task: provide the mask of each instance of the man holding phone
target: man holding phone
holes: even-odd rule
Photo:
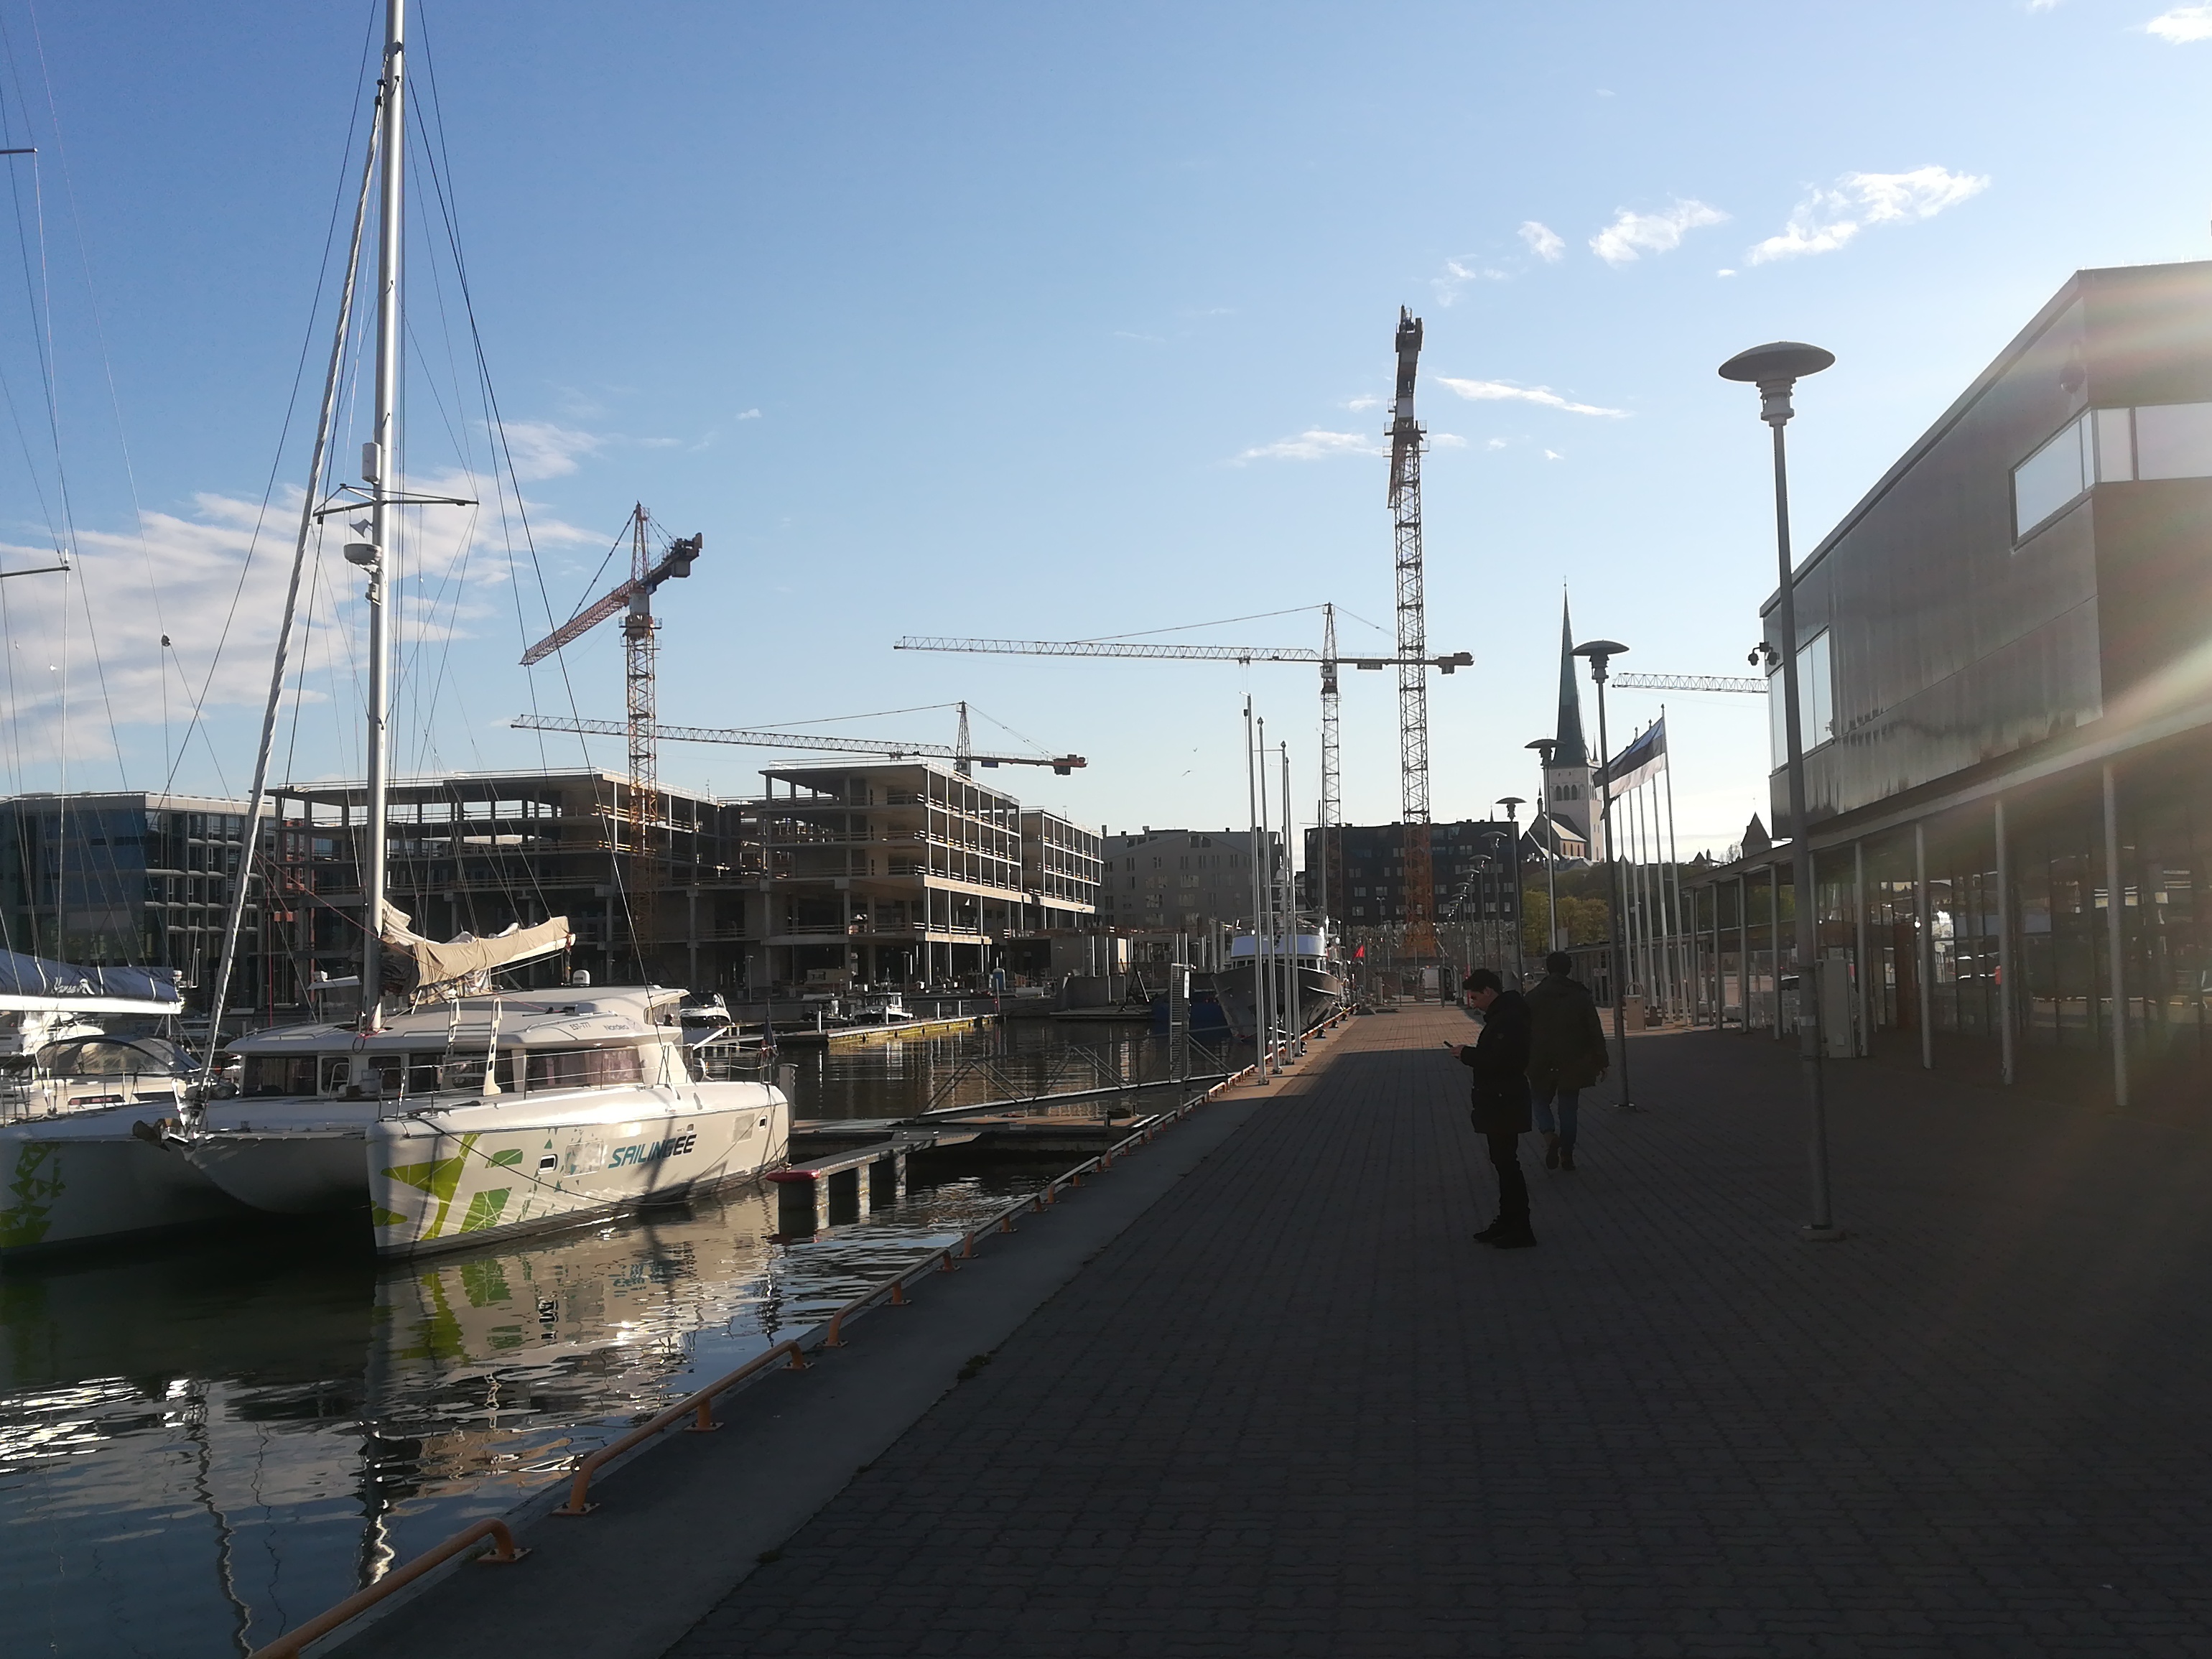
[[[1476,1240],[1500,1249],[1528,1248],[1537,1244],[1529,1221],[1528,1186],[1518,1160],[1518,1139],[1530,1129],[1531,1109],[1528,1073],[1532,1042],[1531,1018],[1525,1001],[1518,992],[1506,990],[1496,970],[1477,967],[1462,982],[1467,1005],[1482,1013],[1483,1025],[1478,1042],[1471,1045],[1445,1044],[1472,1071],[1471,1116],[1475,1131],[1485,1137],[1498,1185],[1498,1215],[1490,1226],[1474,1235]]]

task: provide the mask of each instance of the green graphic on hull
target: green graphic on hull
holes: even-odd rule
[[[512,1188],[501,1188],[490,1191],[478,1192],[472,1197],[458,1231],[465,1233],[496,1226]]]
[[[387,1167],[383,1173],[387,1179],[417,1188],[438,1200],[437,1211],[418,1237],[425,1241],[441,1237],[464,1170],[479,1134],[471,1133],[462,1135],[458,1153],[454,1157],[406,1165]]]
[[[0,1249],[39,1243],[49,1230],[52,1206],[64,1189],[58,1166],[59,1146],[51,1143],[25,1142],[20,1146],[8,1193],[13,1201],[0,1214]]]

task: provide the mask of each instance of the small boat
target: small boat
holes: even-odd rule
[[[850,1016],[849,1023],[857,1025],[888,1025],[910,1022],[915,1017],[906,1009],[902,994],[894,991],[868,994],[863,998]]]
[[[1346,1001],[1348,980],[1325,924],[1300,919],[1295,930],[1274,933],[1266,969],[1278,1007],[1278,1024],[1307,1030],[1334,1014]],[[1258,936],[1248,930],[1231,937],[1229,966],[1212,976],[1215,994],[1230,1012],[1230,1023],[1241,1035],[1254,1029],[1261,999],[1256,991],[1255,964]],[[1294,974],[1295,997],[1291,991]]]

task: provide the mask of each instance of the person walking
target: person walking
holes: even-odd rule
[[[1546,975],[1525,997],[1532,1028],[1528,1073],[1535,1128],[1545,1136],[1545,1167],[1573,1172],[1580,1091],[1605,1077],[1609,1060],[1606,1032],[1589,990],[1571,977],[1572,958],[1564,951],[1554,951],[1545,958]]]
[[[1531,1027],[1527,1003],[1518,991],[1507,991],[1496,970],[1477,967],[1462,981],[1465,1004],[1483,1014],[1483,1026],[1478,1041],[1471,1045],[1445,1044],[1472,1071],[1471,1116],[1475,1131],[1485,1137],[1498,1186],[1498,1214],[1488,1227],[1474,1235],[1477,1241],[1501,1249],[1528,1248],[1537,1243],[1529,1222],[1528,1184],[1518,1161],[1518,1139],[1530,1127],[1529,1062]]]

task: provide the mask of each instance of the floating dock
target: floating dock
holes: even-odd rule
[[[781,1048],[825,1047],[832,1048],[867,1046],[918,1037],[937,1037],[983,1030],[1000,1017],[991,1012],[963,1016],[920,1018],[890,1023],[778,1030],[775,1042]]]

